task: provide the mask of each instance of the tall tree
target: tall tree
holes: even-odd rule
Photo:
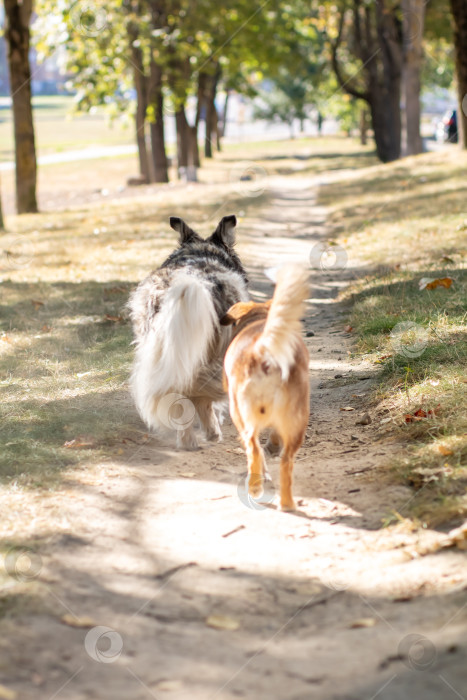
[[[37,212],[36,189],[37,171],[34,130],[31,97],[31,73],[29,60],[30,32],[29,26],[33,8],[33,0],[4,0],[6,24],[5,29],[5,36],[8,48],[8,58],[13,115],[15,146],[16,178],[16,202],[18,214]]]
[[[426,0],[402,0],[401,8],[402,12],[403,58],[403,81],[404,104],[405,147],[406,156],[423,152],[423,144],[420,132],[420,125],[421,107],[420,103],[421,81],[421,74],[423,58],[423,36]]]
[[[452,14],[454,21],[454,33],[455,57],[458,97],[458,117],[457,121],[459,132],[459,138],[462,148],[467,149],[467,0],[450,0]]]
[[[338,24],[335,37],[331,39],[331,60],[337,79],[343,90],[353,97],[366,101],[369,106],[377,153],[382,162],[394,161],[400,157],[401,149],[401,120],[400,107],[402,60],[402,35],[400,18],[396,7],[390,4],[388,0],[375,0],[371,4],[358,0],[342,0],[338,17]],[[347,64],[358,63],[353,76],[345,73],[339,54],[341,48],[345,50]],[[359,79],[356,74],[364,77]]]
[[[141,3],[137,0],[123,0],[122,6],[127,16],[127,28],[130,52],[130,60],[133,70],[133,82],[136,95],[135,120],[136,136],[138,151],[140,178],[142,183],[149,183],[151,179],[146,141],[146,115],[148,103],[147,88],[148,79],[145,73],[144,56],[140,34],[140,24],[138,20],[141,13]]]

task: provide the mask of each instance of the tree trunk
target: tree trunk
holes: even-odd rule
[[[395,14],[385,6],[385,0],[376,0],[376,17],[378,40],[381,48],[383,73],[378,83],[378,88],[372,99],[375,103],[372,107],[372,116],[377,114],[378,128],[378,141],[376,137],[376,130],[373,124],[378,155],[384,163],[400,158],[401,152],[401,115],[400,108],[402,57],[402,42]],[[379,128],[381,120],[383,128]]]
[[[403,90],[405,102],[405,108],[403,112],[405,139],[405,155],[420,154],[423,150],[423,143],[420,131],[420,121],[421,111],[420,100],[421,80],[420,76],[423,58],[423,32],[426,0],[402,0],[403,28]]]
[[[467,4],[465,0],[450,0],[452,13],[454,20],[454,33],[455,55],[458,96],[457,124],[459,135],[459,142],[463,149],[467,149]]]
[[[134,25],[130,25],[128,30],[130,39],[133,70],[133,78],[136,95],[136,111],[135,115],[136,137],[138,149],[139,166],[141,181],[145,183],[150,183],[150,174],[146,140],[146,122],[147,100],[147,79],[144,73],[143,53],[140,47],[135,44],[138,36],[138,32]]]
[[[337,53],[342,40],[345,21],[345,12],[341,12],[339,22],[337,39],[331,43],[331,58],[333,69],[340,85],[349,95],[366,101],[369,105],[375,142],[378,156],[384,163],[400,158],[401,132],[400,98],[401,86],[402,54],[402,38],[396,11],[386,6],[386,0],[375,0],[374,4],[362,3],[362,0],[353,0],[353,27],[354,35],[349,43],[355,55],[362,63],[362,72],[366,79],[366,87],[362,90],[351,77],[346,77],[339,62]]]
[[[205,153],[205,157],[210,158],[212,157],[212,139],[214,135],[217,143],[217,129],[218,117],[215,105],[215,100],[218,82],[220,78],[221,72],[220,66],[218,65],[213,75],[208,77],[205,103],[206,107],[206,114]]]
[[[360,141],[361,145],[366,145],[367,143],[368,120],[367,117],[367,110],[366,105],[360,109],[360,121],[359,125],[360,129]]]
[[[187,168],[189,164],[190,138],[189,135],[189,126],[186,117],[184,106],[183,105],[176,111],[175,116],[177,139],[177,164],[179,172],[181,168]]]
[[[221,121],[220,134],[221,138],[224,138],[226,130],[227,118],[228,106],[230,95],[230,90],[226,88],[226,91],[223,109],[222,117]]]
[[[32,10],[32,0],[4,0],[6,20],[5,36],[8,47],[8,57],[11,95],[12,99],[14,128],[16,172],[16,202],[18,214],[37,212],[36,188],[37,172],[34,129],[31,99],[31,76],[29,60],[30,33],[29,26]]]
[[[191,161],[195,168],[200,168],[200,159],[198,139],[198,131],[203,109],[205,102],[205,95],[206,81],[208,76],[201,72],[198,77],[197,102],[194,125],[190,127],[190,141]]]
[[[206,102],[205,127],[205,139],[204,154],[206,158],[212,158],[212,136],[214,119],[213,110],[213,104],[209,98]]]
[[[155,60],[151,58],[150,67],[150,73],[148,103],[151,114],[150,128],[154,181],[157,182],[168,182],[168,164],[165,147],[162,83],[162,70]]]
[[[200,168],[200,160],[198,140],[198,127],[195,123],[195,125],[189,127],[189,139],[190,157],[190,161],[192,165],[196,168]]]

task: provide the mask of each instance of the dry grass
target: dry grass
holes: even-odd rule
[[[365,256],[370,264],[386,264],[386,278],[370,274],[360,289],[355,287],[355,324],[365,321],[368,304],[381,305],[381,316],[405,318],[408,300],[400,303],[395,295],[386,293],[386,282],[398,283],[402,299],[413,299],[417,267],[431,271],[441,253],[448,252],[455,262],[456,285],[451,289],[426,293],[422,303],[437,309],[438,325],[444,308],[444,325],[434,327],[448,342],[442,345],[425,376],[421,365],[412,363],[407,383],[405,366],[388,360],[381,398],[396,423],[407,408],[406,383],[414,406],[418,400],[417,393],[438,389],[429,382],[438,377],[443,388],[442,411],[436,419],[445,421],[435,440],[456,447],[446,460],[459,475],[458,427],[448,434],[457,412],[448,408],[448,386],[452,386],[452,406],[459,405],[460,370],[442,354],[460,330],[457,303],[461,303],[460,246],[456,246],[456,227],[463,224],[461,180],[447,178],[460,167],[435,155],[390,166],[377,166],[370,149],[360,149],[354,142],[341,139],[302,140],[230,146],[203,167],[198,185],[175,184],[118,191],[133,171],[134,160],[122,159],[55,166],[40,169],[41,193],[51,194],[50,210],[38,215],[7,218],[8,232],[0,237],[0,285],[1,293],[0,358],[1,376],[0,495],[6,515],[2,520],[0,534],[8,543],[33,542],[38,535],[62,529],[59,493],[76,481],[99,480],[102,465],[117,462],[125,441],[142,441],[141,426],[129,399],[126,385],[131,359],[131,333],[124,311],[129,289],[172,250],[176,237],[167,224],[169,215],[180,214],[207,234],[224,214],[238,213],[241,254],[248,253],[249,244],[262,245],[263,223],[256,218],[257,205],[270,197],[267,189],[262,193],[264,176],[274,189],[274,176],[303,177],[344,169],[346,182],[321,188],[323,201],[333,205],[332,219],[351,255]],[[409,218],[405,200],[399,204],[399,231],[442,230],[449,247],[431,232],[425,236],[430,246],[414,248],[413,238],[397,238],[395,184],[401,167],[411,168],[421,178],[438,172],[437,188],[460,191],[448,209],[438,201],[438,215],[421,216],[427,201],[432,205],[433,194],[420,201],[420,208]],[[383,353],[390,323],[376,331],[362,328],[359,352],[372,354],[375,359]],[[418,433],[425,423],[399,427],[413,443],[417,466],[433,440]],[[392,219],[374,218],[375,206],[385,200],[393,210]],[[382,234],[393,237],[390,261],[381,245]],[[241,173],[253,166],[253,181],[240,181]],[[395,245],[401,245],[399,257],[408,259],[397,271]],[[435,187],[434,182],[419,182],[419,189]]]
[[[467,396],[466,269],[465,260],[467,223],[465,205],[467,188],[464,177],[467,155],[454,150],[435,154],[427,154],[387,166],[379,166],[359,173],[350,183],[326,186],[321,193],[321,202],[333,206],[331,215],[338,241],[344,245],[354,264],[362,266],[362,277],[343,295],[353,302],[352,323],[357,337],[356,352],[379,364],[382,370],[381,381],[375,399],[383,433],[389,433],[406,444],[404,456],[393,466],[401,479],[416,489],[416,495],[410,504],[410,513],[426,523],[436,525],[467,514]],[[418,281],[424,277],[432,278],[452,277],[455,281],[450,289],[419,290]],[[415,330],[399,337],[396,325],[405,322],[417,323]],[[429,415],[414,415],[420,408]]]

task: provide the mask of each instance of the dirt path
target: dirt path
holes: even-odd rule
[[[39,576],[23,585],[39,588],[45,605],[39,611],[6,620],[0,643],[0,679],[13,693],[0,696],[22,699],[120,699],[229,700],[240,697],[255,700],[355,699],[460,698],[467,696],[467,569],[464,553],[450,550],[420,558],[414,554],[421,544],[437,538],[439,533],[410,530],[406,524],[381,530],[382,523],[393,510],[403,514],[412,492],[389,483],[380,467],[396,446],[383,442],[378,433],[381,417],[374,416],[370,425],[355,425],[367,408],[374,369],[351,360],[345,310],[335,301],[340,287],[360,272],[356,261],[349,260],[344,269],[315,270],[306,327],[311,358],[312,412],[307,438],[296,463],[294,492],[301,508],[293,514],[279,512],[274,501],[259,510],[245,505],[242,493],[246,461],[229,420],[224,427],[225,442],[193,453],[176,452],[169,444],[154,438],[131,446],[115,460],[90,471],[88,484],[71,483],[52,507],[61,509],[68,533],[49,540],[34,565]],[[312,182],[271,180],[272,201],[240,230],[239,252],[249,265],[254,293],[259,300],[272,291],[262,269],[287,260],[308,260],[324,232],[325,213],[316,206]],[[277,478],[278,459],[269,461],[274,484]],[[122,411],[134,411],[126,395],[122,400]],[[143,431],[135,416],[135,430]]]

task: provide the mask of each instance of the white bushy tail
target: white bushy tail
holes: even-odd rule
[[[160,310],[154,317],[153,326],[136,350],[135,364],[131,380],[134,399],[143,420],[151,427],[158,427],[159,423],[156,413],[158,399],[170,392],[186,395],[189,391],[196,374],[207,361],[209,348],[214,339],[218,321],[210,291],[199,278],[182,273],[175,277],[173,283],[164,296]]]
[[[300,320],[304,310],[304,302],[309,294],[309,273],[305,268],[297,264],[287,264],[277,272],[277,283],[264,330],[257,342],[258,349],[263,348],[269,352],[272,359],[279,365],[284,382],[288,379],[290,368],[294,362],[294,358],[297,341],[301,336],[301,324]]]

